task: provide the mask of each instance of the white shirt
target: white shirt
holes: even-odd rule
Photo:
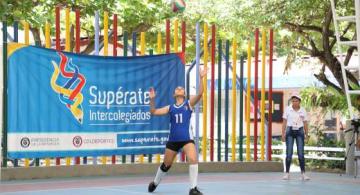
[[[293,127],[293,130],[297,130],[302,127],[304,127],[304,121],[308,121],[307,114],[304,108],[300,107],[301,108],[297,111],[293,109],[292,105],[291,105],[286,108],[282,118],[287,120],[287,126],[289,127]]]

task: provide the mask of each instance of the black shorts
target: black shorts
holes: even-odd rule
[[[167,142],[166,147],[166,148],[176,152],[180,152],[178,151],[185,146],[185,145],[189,143],[193,143],[195,146],[195,144],[194,140],[190,140],[188,141],[172,142],[171,141]]]

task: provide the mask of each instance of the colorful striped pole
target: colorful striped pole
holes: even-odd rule
[[[203,95],[202,100],[203,98],[203,122],[202,141],[202,152],[203,162],[206,162],[207,160],[207,77],[206,75],[203,79],[203,89],[204,87]],[[208,26],[205,22],[204,25],[204,58],[203,56],[204,69],[208,68],[207,67],[208,59]]]
[[[51,43],[50,30],[50,23],[46,22],[45,27],[45,46],[46,48],[50,48],[51,47]]]
[[[66,37],[65,42],[65,50],[66,52],[70,52],[70,10],[69,8],[65,8],[65,39]],[[71,159],[70,157],[66,157],[66,166],[70,166],[71,164]]]
[[[211,97],[210,119],[210,161],[213,162],[214,160],[214,109],[215,105],[214,101],[215,91],[215,81],[214,83],[215,77],[215,52],[216,44],[215,40],[216,36],[216,29],[215,25],[212,25],[211,52]]]
[[[141,32],[140,37],[140,55],[143,56],[145,55],[145,48],[146,50],[145,46],[146,42],[145,37],[145,32]],[[140,163],[144,163],[144,155],[139,155],[139,161]]]
[[[186,50],[186,24],[183,20],[181,27],[181,31],[182,35],[181,39],[182,43],[182,52],[184,59],[185,65],[186,63],[186,54],[185,56]],[[186,153],[182,152],[181,157],[181,161],[184,162],[185,162],[185,154]],[[188,93],[187,95],[189,95]]]
[[[35,158],[35,166],[38,167],[40,166],[40,158]],[[35,45],[40,47],[41,45],[40,46],[40,41],[35,41]],[[36,93],[40,94],[40,90]]]
[[[236,51],[237,49],[236,40],[234,37],[232,47],[232,162],[235,162],[236,158],[236,102],[237,104],[236,97],[236,90],[237,92],[236,85],[236,74],[237,60]]]
[[[259,41],[259,30],[260,29],[256,28],[255,35],[255,61],[254,82],[255,83],[254,90],[254,161],[257,161],[257,148],[258,130],[258,59]]]
[[[29,45],[29,25],[28,23],[24,21],[23,23],[24,33],[24,43],[25,45]],[[24,165],[25,167],[29,167],[30,161],[27,157],[25,160],[24,158]],[[6,56],[3,56],[3,58],[6,58]]]
[[[75,11],[75,53],[80,53],[80,11],[81,10],[77,9]],[[75,160],[75,164],[78,165],[80,164],[80,157],[76,157]],[[87,164],[87,158],[85,155],[83,158],[83,164]]]
[[[65,42],[65,50],[66,52],[70,52],[70,40],[71,42],[70,35],[70,10],[69,8],[65,8],[65,33],[66,37]],[[67,159],[67,163],[68,161],[70,159]],[[67,164],[68,166],[68,163]]]
[[[162,53],[162,39],[161,32],[158,32],[157,37],[157,53],[158,55]],[[160,154],[156,154],[156,163],[160,163]]]
[[[14,21],[13,28],[14,32],[13,30],[14,34],[14,42],[18,42],[18,24],[20,24],[16,21]],[[17,167],[18,165],[18,159],[14,159],[14,167]]]
[[[266,31],[264,28],[262,31],[262,78],[261,97],[261,160],[264,161],[265,159],[265,73],[266,55]]]
[[[177,53],[178,51],[178,22],[177,18],[174,22],[174,52]]]
[[[274,30],[270,29],[270,34],[269,53],[269,93],[268,97],[269,103],[268,125],[268,148],[267,146],[268,151],[267,155],[267,160],[270,161],[272,160],[272,148],[271,150],[272,142],[272,104],[273,100],[272,97],[272,93],[273,67],[273,31]]]
[[[16,21],[14,21],[13,26],[14,38],[14,42],[18,42],[18,22]]]
[[[56,27],[55,26],[56,33],[55,31],[56,35],[56,49],[57,51],[61,51],[60,38],[60,8],[58,5],[55,9],[55,25]],[[61,159],[62,158],[58,157],[56,159],[56,165],[60,165],[61,163]]]
[[[152,159],[153,155],[151,154],[149,154],[148,158],[148,162],[151,163],[152,163]],[[153,49],[149,49],[149,55],[152,56],[153,54]],[[153,83],[153,80],[152,81]]]
[[[117,43],[118,39],[117,41],[118,36],[117,31],[117,14],[114,14],[113,17],[113,56],[116,57],[117,55],[117,47],[118,47]],[[116,155],[112,155],[111,160],[112,164],[116,164]]]
[[[117,14],[114,14],[113,17],[113,56],[117,56],[117,49],[118,45],[117,44],[117,35],[118,37],[117,30]]]
[[[196,91],[200,90],[199,89],[199,83],[200,79],[199,77],[200,59],[200,25],[197,21],[196,26]],[[199,104],[196,104],[195,109],[195,126],[196,136],[195,140],[197,149],[198,152],[199,150]]]
[[[3,40],[3,80],[4,86],[2,90],[3,98],[3,106],[2,111],[3,111],[2,115],[3,119],[2,136],[2,142],[4,147],[2,147],[2,167],[7,167],[7,160],[8,162],[7,155],[7,128],[7,95],[6,95],[8,83],[7,80],[7,74],[8,70],[7,63],[7,55],[8,57],[7,48],[7,24],[6,17],[5,20],[2,22],[3,28],[2,27]]]
[[[58,5],[55,10],[55,20],[56,30],[55,28],[56,32],[55,32],[56,34],[56,50],[60,51],[61,50],[60,39],[60,8]]]
[[[26,41],[24,41],[26,45],[29,45],[29,23],[28,22],[24,22],[24,40]]]
[[[108,54],[108,31],[109,25],[108,20],[109,18],[108,13],[106,10],[104,13],[104,25],[103,29],[104,33],[104,54],[102,55],[107,56]],[[125,50],[124,51],[125,53]]]
[[[100,30],[99,23],[99,19],[96,19],[100,16],[99,15],[95,16],[95,55],[99,55],[100,51],[99,46],[99,38]],[[107,52],[104,51],[104,56],[108,56],[108,32],[107,34],[108,28],[108,16],[107,14],[106,16],[104,12],[104,50]],[[107,157],[106,156],[102,156],[101,159],[102,164],[105,165],[107,161]],[[106,35],[106,39],[105,41],[105,37]],[[98,14],[98,12],[95,13]]]
[[[80,53],[80,11],[81,10],[77,9],[75,11],[75,51],[76,53]],[[85,156],[84,159],[86,158]],[[84,164],[86,164],[85,162]]]
[[[243,123],[244,125],[243,119],[244,121],[243,114],[243,109],[244,105],[243,101],[244,91],[244,58],[245,57],[241,56],[240,63],[240,98],[239,113],[240,117],[239,115],[239,160],[242,161],[243,161]]]
[[[123,55],[124,57],[128,56],[128,33],[129,32],[125,31],[123,33],[123,48],[124,46],[123,51]],[[126,155],[122,155],[122,162],[123,164],[126,163]]]
[[[184,60],[186,61],[186,24],[183,20],[182,24],[182,28],[181,26],[182,32],[182,52],[184,56]]]
[[[166,21],[166,53],[170,53],[170,21],[168,18]]]
[[[50,29],[50,24],[47,22],[46,21],[45,28],[45,47],[47,48],[51,48],[51,44]],[[50,166],[50,158],[45,158],[45,166],[48,166],[46,167]]]
[[[251,99],[251,58],[251,42],[249,39],[248,43],[247,56],[247,87],[246,106],[246,147],[246,161],[250,161],[251,160],[250,149],[250,113],[251,107],[250,109]]]
[[[132,56],[136,56],[137,55],[136,51],[137,53],[137,36],[136,32],[133,32],[132,35]],[[131,163],[134,163],[135,161],[135,155],[131,155]]]
[[[100,43],[99,38],[100,33],[99,18],[99,13],[97,10],[95,13],[95,21],[94,25],[95,29],[95,38],[94,42],[95,46],[95,55],[99,55],[99,41]]]
[[[221,119],[221,101],[222,95],[221,91],[222,87],[221,83],[222,71],[222,42],[220,39],[218,42],[218,105],[217,120],[218,124],[217,129],[217,135],[218,139],[217,146],[217,159],[220,163],[221,159],[221,128],[222,130],[221,124],[222,120]]]
[[[230,65],[229,58],[230,42],[228,39],[226,42],[226,46],[225,50],[226,54],[226,60],[225,79],[225,161],[228,162],[228,150],[229,128],[229,123],[228,125],[229,119],[229,80],[229,73]]]

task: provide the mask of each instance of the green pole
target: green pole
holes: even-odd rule
[[[40,159],[39,158],[35,158],[35,166],[38,167],[40,166]],[[37,40],[36,42],[35,40],[35,45],[41,47],[40,43],[41,42]]]
[[[5,21],[3,21],[3,68],[3,115],[3,119],[2,138],[2,167],[7,167],[7,22]]]

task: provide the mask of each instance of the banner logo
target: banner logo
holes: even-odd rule
[[[52,64],[54,68],[54,71],[52,75],[50,84],[52,88],[55,92],[59,94],[59,100],[67,107],[78,122],[82,125],[83,119],[83,110],[82,105],[83,99],[83,95],[81,92],[85,84],[86,80],[84,76],[80,74],[78,66],[74,65],[71,59],[69,60],[62,52],[57,52],[61,59],[60,62],[60,67],[56,62],[52,61]],[[61,76],[67,80],[64,85],[58,85],[56,82],[60,73],[61,73]]]
[[[21,139],[21,143],[20,143],[23,148],[28,148],[30,145],[30,139],[27,137],[25,137]]]

